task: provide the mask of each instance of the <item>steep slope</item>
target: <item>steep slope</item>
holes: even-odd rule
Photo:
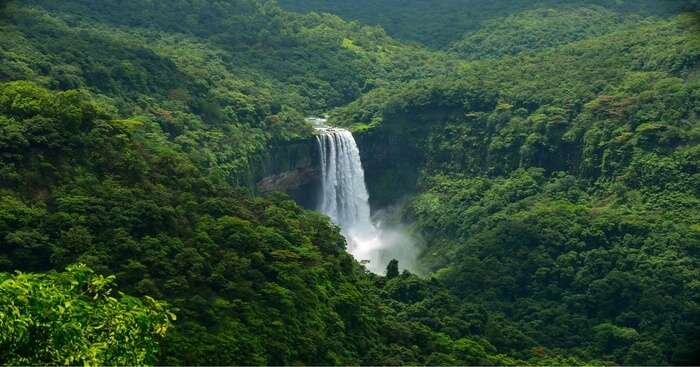
[[[178,146],[158,137],[155,122],[116,118],[108,112],[112,107],[77,90],[52,92],[27,82],[0,83],[0,242],[0,273],[19,270],[37,272],[60,269],[71,263],[84,262],[100,273],[117,274],[120,290],[166,300],[179,317],[161,344],[158,364],[274,364],[507,364],[522,363],[496,352],[480,328],[490,324],[486,315],[477,322],[439,282],[422,280],[407,273],[388,280],[368,274],[345,250],[345,241],[327,217],[301,209],[287,197],[253,198],[228,183],[206,177],[206,167],[197,166]],[[558,356],[549,354],[523,357],[537,361]],[[152,356],[157,346],[147,345]]]
[[[697,364],[699,330],[698,135],[700,41],[696,16],[640,21],[633,13],[664,17],[689,1],[596,1],[602,8],[550,2],[452,0],[441,2],[323,2],[332,7],[347,6],[348,18],[386,25],[391,34],[439,48],[463,39],[463,57],[492,60],[471,61],[395,41],[380,28],[351,23],[332,15],[286,13],[270,1],[35,0],[0,2],[0,224],[0,271],[47,271],[82,261],[101,273],[118,275],[120,290],[167,300],[179,317],[161,345],[158,364],[238,364],[495,365],[499,364],[580,365],[584,363]],[[385,278],[369,274],[345,252],[345,240],[326,217],[303,210],[286,196],[251,197],[248,189],[272,149],[312,137],[303,116],[344,105],[332,113],[332,121],[357,129],[374,201],[388,204],[416,189],[402,215],[428,242],[422,260],[436,275],[428,280],[392,269]],[[517,30],[526,25],[538,36],[531,42]],[[553,7],[555,18],[543,19],[536,9]],[[481,23],[497,40],[482,39]]]
[[[285,13],[270,2],[240,0],[224,2],[152,2],[147,6],[138,1],[108,1],[97,3],[77,0],[65,2],[39,1],[9,3],[0,17],[3,37],[0,41],[0,80],[30,80],[52,89],[82,88],[111,101],[121,116],[137,115],[158,122],[168,138],[186,149],[200,165],[210,167],[212,173],[243,185],[251,185],[256,163],[272,143],[310,137],[311,129],[302,121],[305,115],[350,102],[366,90],[408,79],[439,74],[451,61],[446,57],[399,44],[387,37],[382,30],[347,23],[334,16],[298,16]]]
[[[164,299],[172,305],[179,319],[161,344],[158,364],[519,364],[551,361],[579,364],[549,351],[523,354],[514,359],[497,351],[483,330],[499,330],[504,322],[491,319],[486,311],[465,306],[440,283],[402,274],[386,279],[370,275],[345,252],[345,241],[326,217],[302,210],[287,197],[254,198],[237,187],[248,182],[257,154],[267,152],[268,145],[311,136],[302,114],[352,98],[357,81],[369,89],[432,75],[454,63],[450,58],[393,42],[379,30],[359,27],[328,16],[290,16],[268,3],[236,1],[222,3],[62,2],[34,1],[32,6],[16,2],[6,5],[2,15],[0,113],[0,271],[48,271],[81,261],[103,274],[117,274],[121,291]],[[261,31],[261,35],[214,33],[218,26],[229,31],[229,26]],[[306,88],[288,73],[308,81],[315,86]]]
[[[699,264],[697,222],[700,217],[698,114],[700,39],[695,15],[685,15],[669,21],[648,22],[627,30],[537,53],[485,62],[474,62],[448,76],[374,94],[374,98],[365,98],[335,113],[337,123],[358,123],[370,140],[399,142],[423,162],[413,170],[421,173],[418,195],[408,206],[404,216],[429,242],[422,259],[459,295],[473,297],[474,303],[494,310],[539,344],[590,358],[595,357],[626,364],[694,364],[698,358],[699,325],[697,280]],[[515,351],[523,346],[506,339],[494,343],[500,350]],[[395,173],[368,172],[372,185]]]

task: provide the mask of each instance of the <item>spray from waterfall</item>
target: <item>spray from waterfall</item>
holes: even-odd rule
[[[370,215],[369,197],[366,186],[364,172],[361,162],[359,150],[353,136],[348,130],[325,126],[325,121],[321,119],[309,119],[318,131],[317,138],[321,161],[322,187],[318,210],[327,215],[340,227],[348,242],[348,251],[374,273],[383,273],[388,262],[394,258],[398,259],[403,268],[414,268],[416,253],[414,241],[397,228],[385,228],[379,223],[375,226]]]

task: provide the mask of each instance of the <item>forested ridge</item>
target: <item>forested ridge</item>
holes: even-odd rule
[[[700,11],[694,1],[512,1],[448,0],[437,2],[279,0],[163,1],[14,0],[0,4],[0,364],[331,365],[639,365],[698,364],[700,339],[700,78]],[[418,277],[390,262],[384,277],[367,272],[346,250],[347,242],[328,217],[304,209],[283,193],[258,196],[255,188],[260,162],[272,146],[314,138],[305,116],[329,113],[329,123],[352,128],[357,135],[397,144],[420,160],[407,162],[408,156],[381,156],[392,161],[380,175],[368,177],[369,191],[378,202],[403,201],[399,219],[424,241],[419,260],[427,272]],[[419,177],[400,186],[411,190],[397,190],[396,177]]]
[[[554,8],[562,10],[600,6],[611,12],[626,16],[666,16],[682,11],[696,10],[699,4],[694,0],[642,0],[638,1],[620,0],[535,0],[498,0],[492,1],[468,0],[444,0],[437,3],[418,0],[386,0],[382,1],[360,0],[350,2],[339,0],[278,0],[283,8],[302,13],[312,12],[337,14],[347,19],[357,20],[367,24],[378,25],[387,30],[391,36],[404,41],[422,44],[431,48],[439,49],[448,47],[465,35],[469,36],[473,33],[483,33],[483,28],[510,16],[520,17],[519,13],[525,14],[529,11]],[[587,27],[592,24],[570,23],[573,30],[579,27]],[[541,18],[540,26],[546,25],[549,20]],[[526,37],[529,29],[521,29]]]
[[[649,22],[538,53],[472,63],[454,74],[379,93],[337,111],[338,122],[363,123],[358,127],[398,134],[423,154],[418,192],[403,214],[427,240],[423,261],[456,293],[466,296],[518,323],[522,337],[495,344],[503,350],[517,350],[517,343],[527,343],[531,338],[550,346],[629,364],[691,363],[697,355],[698,325],[698,196],[698,90],[697,68],[700,49],[697,16],[685,15],[668,20]]]

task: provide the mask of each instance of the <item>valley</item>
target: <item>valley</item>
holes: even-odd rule
[[[0,0],[0,365],[698,365],[700,353],[700,4],[696,1],[499,1],[465,0],[420,1],[212,0],[145,1],[130,0]]]

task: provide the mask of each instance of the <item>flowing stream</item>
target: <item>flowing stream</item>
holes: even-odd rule
[[[358,147],[352,134],[347,130],[341,128],[327,127],[323,119],[308,119],[317,129],[317,141],[321,159],[322,184],[318,210],[327,215],[340,227],[348,243],[348,251],[369,270],[375,273],[383,273],[388,262],[392,257],[401,258],[394,252],[402,250],[394,247],[396,241],[392,240],[397,235],[392,235],[387,231],[383,231],[373,224],[370,214],[369,197],[365,182],[365,178]]]

